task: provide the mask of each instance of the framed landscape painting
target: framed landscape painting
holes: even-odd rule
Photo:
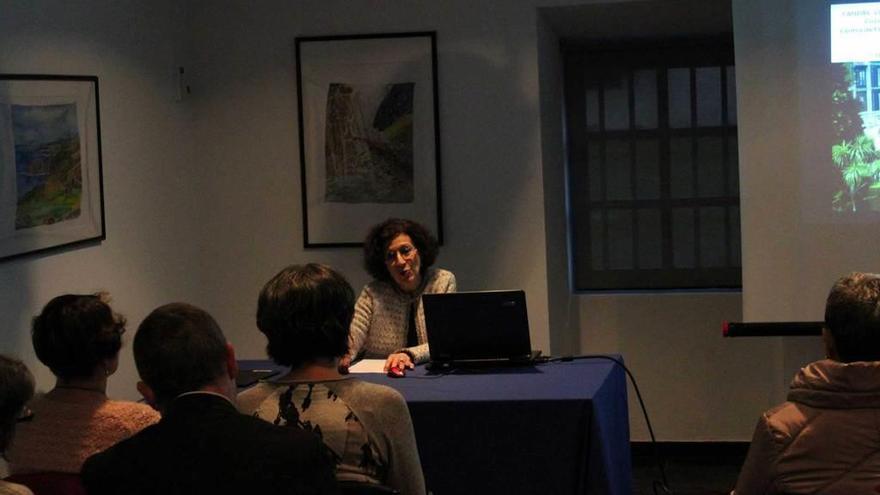
[[[430,228],[442,243],[440,187],[440,161],[435,32],[308,37],[296,38],[297,84],[304,243],[305,247],[360,246],[369,227],[390,217],[400,217],[415,220]]]
[[[6,260],[105,238],[101,161],[98,89],[98,78],[93,76],[72,76],[0,74],[0,260]]]

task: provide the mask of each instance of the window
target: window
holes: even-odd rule
[[[680,289],[689,288],[735,288],[741,286],[739,199],[734,66],[731,41],[704,40],[697,42],[624,46],[597,49],[569,44],[564,45],[570,229],[574,288],[578,290]]]
[[[864,65],[853,66],[854,77],[855,81],[854,81],[856,88],[865,88],[867,84],[866,77],[866,71],[867,67]]]

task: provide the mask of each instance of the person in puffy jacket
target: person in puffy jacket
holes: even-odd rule
[[[827,358],[809,364],[800,370],[793,379],[786,402],[765,412],[758,421],[748,453],[734,490],[734,495],[773,494],[843,494],[876,493],[880,490],[880,274],[852,273],[835,282],[827,299],[823,335]]]

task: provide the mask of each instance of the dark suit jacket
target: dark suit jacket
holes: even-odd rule
[[[90,495],[115,494],[324,494],[337,493],[332,462],[320,440],[310,433],[298,428],[279,427],[259,419],[240,414],[232,404],[220,396],[200,393],[177,398],[167,409],[158,423],[88,459],[82,468],[82,480]]]

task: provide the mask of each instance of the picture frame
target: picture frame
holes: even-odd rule
[[[0,74],[0,262],[106,239],[105,230],[100,125],[99,86],[97,76],[14,74]]]
[[[442,245],[441,187],[436,32],[407,32],[401,33],[299,37],[295,39],[296,80],[297,88],[304,247],[359,247],[371,226],[392,217],[407,218],[421,223],[430,229]]]

